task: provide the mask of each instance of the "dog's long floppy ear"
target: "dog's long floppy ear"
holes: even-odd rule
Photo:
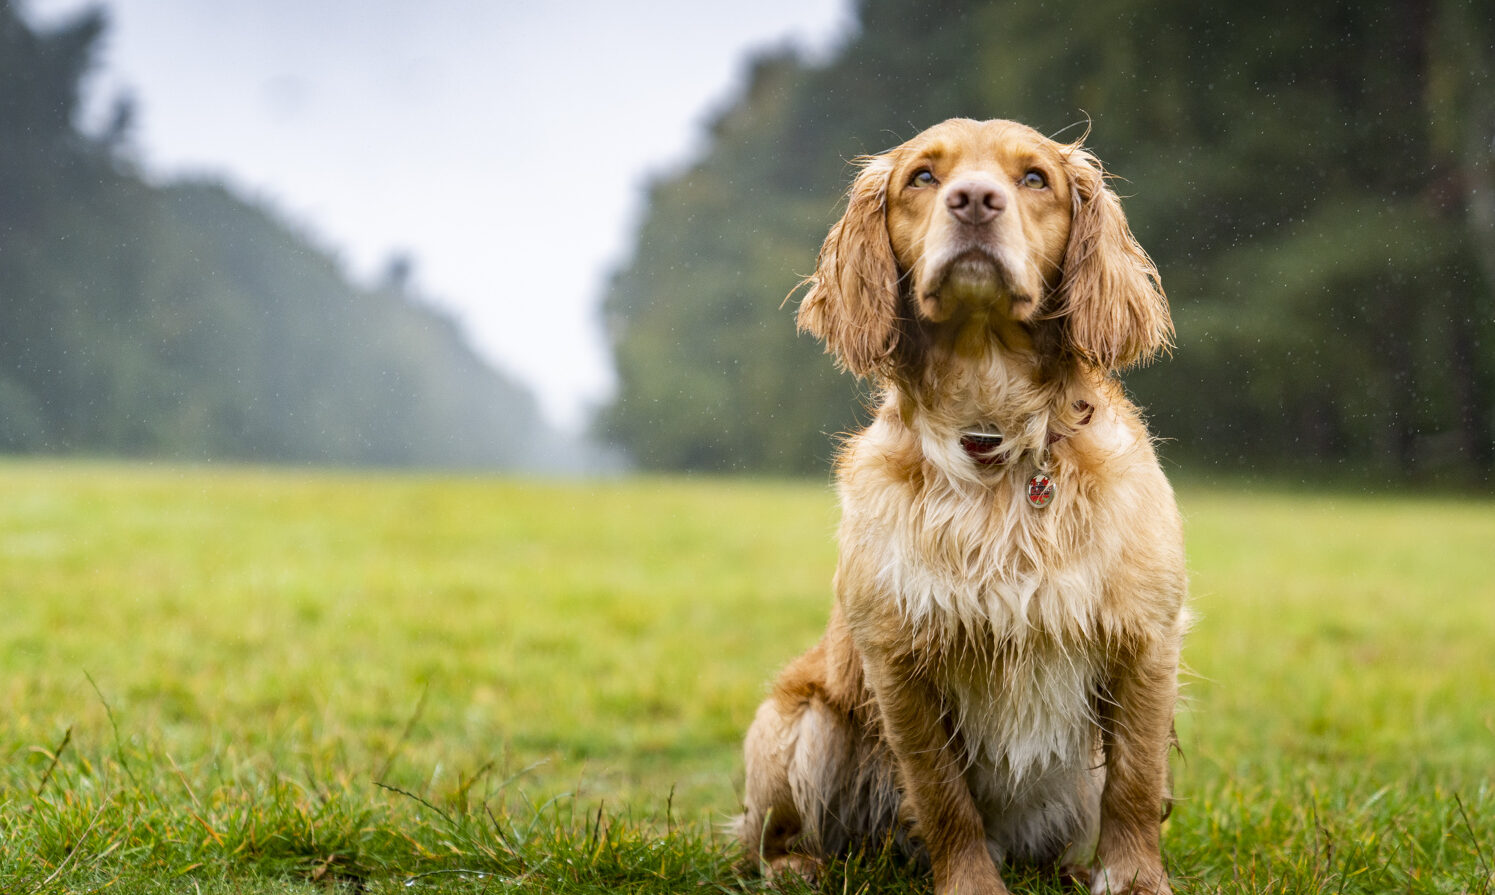
[[[1063,276],[1052,315],[1061,319],[1067,351],[1108,371],[1121,369],[1143,362],[1172,345],[1173,325],[1156,266],[1131,233],[1118,198],[1106,183],[1103,167],[1093,155],[1075,145],[1068,154],[1068,169],[1074,205],[1070,233],[1063,263]]]
[[[841,219],[831,228],[820,250],[814,275],[807,280],[811,287],[801,303],[796,317],[798,329],[822,339],[841,365],[860,377],[890,373],[898,337],[898,272],[886,224],[887,188],[894,161],[887,155],[862,158],[862,169],[848,192],[848,205]]]

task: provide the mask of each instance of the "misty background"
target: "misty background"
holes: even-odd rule
[[[880,151],[949,116],[1011,117],[1068,137],[1091,125],[1089,143],[1117,174],[1133,229],[1158,262],[1179,329],[1175,357],[1126,377],[1171,460],[1184,470],[1325,475],[1360,481],[1488,482],[1495,455],[1495,15],[1477,3],[1268,3],[1245,11],[1178,2],[784,2],[727,11],[687,4],[331,3],[0,2],[0,449],[7,452],[590,472],[618,468],[823,474],[838,433],[857,424],[863,395],[794,326],[784,297],[812,264],[858,153]]]

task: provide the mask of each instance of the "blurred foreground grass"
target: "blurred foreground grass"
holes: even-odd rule
[[[737,808],[740,738],[771,674],[816,638],[828,608],[836,508],[826,485],[712,479],[545,483],[479,478],[10,462],[0,465],[0,842],[0,891],[287,891],[331,886],[375,890],[675,891],[740,887],[725,865],[731,850],[710,827]],[[1179,803],[1164,842],[1179,891],[1495,891],[1495,503],[1475,501],[1263,493],[1183,488],[1198,623],[1186,646],[1189,705],[1180,719]],[[923,891],[919,878],[871,866],[826,881],[827,889]]]

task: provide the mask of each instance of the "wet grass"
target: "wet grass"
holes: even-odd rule
[[[652,479],[581,483],[226,469],[6,462],[0,465],[0,843],[0,891],[256,892],[387,891],[692,892],[755,889],[732,872],[733,853],[715,829],[737,806],[740,737],[771,673],[815,639],[828,607],[835,510],[822,484]],[[1188,520],[1196,627],[1186,647],[1189,704],[1179,723],[1185,758],[1175,764],[1180,801],[1164,835],[1178,892],[1495,892],[1495,557],[1495,502],[1253,492],[1192,485],[1180,493]],[[927,892],[927,880],[875,855],[834,870],[823,891]],[[1014,869],[1014,890],[1065,892],[1058,882]]]

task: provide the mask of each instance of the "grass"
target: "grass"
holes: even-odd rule
[[[476,478],[14,462],[0,468],[0,892],[754,891],[731,872],[732,848],[713,827],[737,807],[741,736],[772,672],[814,640],[828,610],[835,506],[822,484],[660,479],[555,484]],[[1165,830],[1165,851],[1179,892],[1495,892],[1495,502],[1307,494],[1184,487],[1197,624],[1186,646],[1189,703],[1178,722],[1185,756],[1175,766],[1180,802]],[[836,869],[824,891],[928,892],[927,881],[876,855]],[[1015,890],[1065,892],[1056,881],[1013,869]]]

